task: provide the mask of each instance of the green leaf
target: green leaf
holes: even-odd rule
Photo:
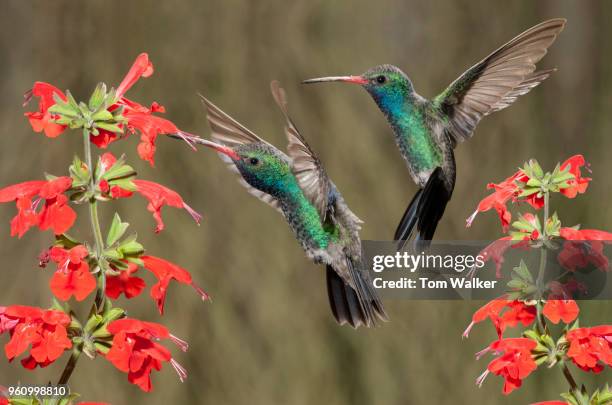
[[[544,175],[543,171],[541,167],[537,161],[532,159],[530,162],[530,164],[532,171],[536,178],[542,178],[543,174]]]
[[[521,191],[518,196],[520,198],[527,197],[539,192],[540,190],[539,188],[535,188],[527,187],[522,190]]]
[[[106,240],[107,246],[111,246],[115,244],[125,233],[130,223],[122,222],[120,216],[116,213],[115,213],[109,230],[107,236]]]
[[[144,252],[144,248],[141,244],[134,240],[130,242],[123,244],[119,247],[119,251],[121,251],[124,255],[125,256],[133,256],[142,254]]]
[[[128,165],[123,164],[119,165],[120,164],[114,164],[107,172],[102,175],[102,179],[103,178],[109,181],[116,179],[124,178],[135,175],[136,173],[132,167]]]
[[[507,284],[508,287],[515,290],[520,290],[525,286],[524,282],[518,279],[511,279]]]
[[[96,121],[96,126],[100,127],[99,126],[100,122],[103,121],[110,121],[114,120],[112,113],[111,113],[107,110],[99,110],[99,111],[93,114],[92,116],[92,120]]]
[[[109,248],[110,249],[105,249],[103,253],[104,257],[114,261],[117,260],[123,259],[124,257],[123,253],[117,249]]]
[[[531,178],[527,181],[526,185],[529,187],[538,187],[542,185],[541,181],[535,178]]]
[[[48,110],[50,112],[54,114],[58,114],[69,118],[75,118],[80,116],[80,112],[76,110],[75,110],[68,104],[62,101],[61,103],[57,103],[51,106]]]
[[[118,125],[104,122],[96,122],[95,125],[99,128],[115,133],[119,134],[123,133],[123,129],[120,127]]]
[[[103,320],[102,316],[95,314],[89,318],[84,328],[84,330],[88,332],[88,333],[93,331],[101,324]]]
[[[524,261],[521,259],[519,266],[515,267],[514,270],[521,278],[522,279],[531,283],[535,282],[531,273],[528,269]]]
[[[105,100],[106,96],[106,85],[101,82],[96,87],[89,100],[88,104],[90,111],[96,111],[102,104]]]
[[[112,186],[118,186],[123,189],[129,191],[136,191],[137,189],[136,185],[133,183],[132,179],[135,175],[135,173],[129,178],[125,178],[113,180],[110,180],[109,183]]]

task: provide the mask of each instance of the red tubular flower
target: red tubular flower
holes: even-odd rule
[[[503,393],[507,395],[522,385],[522,380],[537,368],[537,365],[533,359],[531,353],[537,346],[536,342],[527,338],[508,338],[493,342],[491,345],[478,355],[491,351],[496,354],[502,354],[487,365],[487,370],[476,380],[479,387],[490,372],[503,377],[505,381],[503,389]]]
[[[5,314],[7,308],[2,306],[0,306],[0,334],[1,334],[7,331],[11,331],[19,322],[19,320],[18,319],[14,319],[6,315]]]
[[[609,267],[609,262],[607,257],[603,251],[603,243],[600,241],[596,241],[588,242],[588,246],[585,242],[577,241],[567,241],[563,243],[563,248],[557,256],[558,262],[566,269],[573,272],[579,269],[587,267],[590,263],[602,271],[608,271]]]
[[[42,230],[52,229],[55,234],[61,234],[70,229],[76,219],[76,212],[68,204],[68,198],[63,194],[72,187],[72,179],[68,177],[59,177],[48,181],[29,181],[9,186],[0,190],[0,202],[6,202],[15,201],[18,211],[17,215],[11,220],[11,235],[21,237],[31,226],[37,226]],[[46,201],[39,213],[35,212],[41,199],[32,202],[32,198],[37,195]]]
[[[543,402],[533,403],[529,405],[569,405],[569,403],[562,401],[545,401]]]
[[[46,181],[29,181],[9,186],[0,190],[0,203],[15,201],[18,211],[17,215],[11,220],[11,236],[17,235],[20,239],[29,228],[39,224],[39,216],[35,211],[36,207],[32,202],[32,197],[38,194],[44,185]]]
[[[68,199],[63,193],[70,189],[72,185],[72,179],[69,177],[59,177],[55,179],[48,181],[42,188],[39,196],[45,199],[45,204],[40,214],[40,219],[39,228],[42,230],[53,229],[55,234],[61,234],[67,231],[74,223],[76,219],[76,213],[71,207],[67,205]]]
[[[612,243],[612,233],[606,232],[607,231],[584,229],[586,230],[578,230],[573,228],[561,227],[559,232],[561,237],[567,240],[576,241],[592,240],[605,242]]]
[[[109,403],[103,402],[79,402],[78,405],[110,405]]]
[[[529,325],[535,320],[536,314],[536,308],[533,306],[529,306],[519,301],[508,300],[503,296],[486,304],[473,314],[472,321],[463,333],[463,337],[468,337],[471,330],[474,325],[483,321],[488,318],[490,319],[496,329],[499,339],[501,339],[503,333],[507,327],[514,327],[521,323],[525,326]]]
[[[515,174],[498,184],[490,183],[487,185],[487,189],[495,189],[493,193],[481,200],[476,210],[467,220],[467,226],[470,227],[478,212],[485,212],[491,209],[495,209],[497,212],[500,218],[504,232],[507,230],[511,220],[511,214],[506,207],[506,203],[513,198],[519,190],[518,183],[516,182],[528,178],[523,171],[519,170]]]
[[[185,208],[195,221],[199,224],[202,216],[185,203],[179,194],[172,190],[159,184],[153,182],[142,180],[134,180],[133,183],[138,187],[136,191],[150,201],[147,207],[147,209],[152,213],[157,225],[154,232],[158,233],[164,229],[164,224],[161,217],[161,208],[166,205],[178,208]]]
[[[158,280],[156,284],[152,286],[150,294],[152,298],[156,301],[160,314],[163,314],[167,290],[170,281],[175,280],[180,283],[190,285],[196,290],[204,301],[210,298],[203,290],[193,283],[190,273],[186,270],[179,266],[163,259],[152,256],[142,256],[143,267],[152,272]]]
[[[169,338],[179,345],[185,351],[187,346],[181,341],[173,337],[163,325],[127,318],[112,321],[108,326],[108,331],[114,335],[111,348],[105,356],[113,365],[123,372],[127,372],[129,382],[138,386],[144,391],[149,392],[152,388],[150,373],[154,370],[161,370],[163,362],[170,362],[178,373],[182,382],[186,377],[186,372],[172,357],[168,349],[155,341]]]
[[[113,299],[117,299],[123,292],[126,298],[130,299],[137,296],[142,292],[146,285],[143,279],[132,275],[138,270],[138,266],[133,263],[127,263],[128,268],[120,272],[120,274],[116,276],[106,276],[106,288],[105,292],[107,296]]]
[[[15,324],[10,330],[11,338],[5,346],[5,354],[10,361],[25,352],[31,344],[30,355],[20,361],[25,368],[32,369],[38,366],[45,367],[53,362],[62,355],[65,350],[71,348],[72,344],[67,335],[66,328],[70,323],[70,317],[63,312],[55,310],[44,310],[40,308],[16,305],[8,307],[4,310],[3,316],[11,320]]]
[[[124,97],[125,93],[141,78],[146,78],[153,74],[154,69],[146,53],[141,53],[136,59],[128,72],[117,88],[116,102],[107,108],[110,113],[123,106],[123,115],[127,122],[124,129],[126,136],[135,132],[139,132],[141,136],[141,141],[138,147],[139,156],[154,166],[155,141],[159,134],[183,134],[171,121],[152,114],[165,112],[164,107],[154,102],[149,108]],[[26,113],[35,132],[40,132],[44,130],[47,137],[55,137],[64,131],[66,127],[53,122],[54,118],[48,109],[55,104],[53,93],[66,100],[65,95],[55,87],[47,83],[37,82],[31,91],[26,94],[26,103],[33,96],[40,97],[39,111]],[[92,143],[101,148],[105,148],[113,142],[121,138],[119,134],[98,128],[99,134],[94,137],[93,133],[90,138]]]
[[[560,190],[560,192],[569,198],[575,198],[577,194],[581,194],[585,192],[591,179],[582,177],[580,168],[586,165],[585,158],[581,155],[574,155],[566,160],[561,166],[561,170],[566,169],[569,165],[569,172],[573,174],[575,178],[568,181],[568,187]]]
[[[499,239],[493,242],[480,251],[478,255],[482,257],[484,263],[492,259],[495,263],[496,267],[496,276],[501,279],[501,268],[504,261],[504,255],[508,248],[510,248],[514,243],[511,236],[507,236]]]
[[[24,105],[28,103],[32,96],[39,98],[39,110],[36,112],[27,112],[23,114],[28,118],[34,132],[44,132],[47,137],[54,138],[60,135],[66,128],[66,126],[57,124],[53,122],[54,116],[47,110],[56,103],[53,97],[54,94],[58,95],[62,100],[66,101],[66,97],[63,92],[48,83],[40,82],[36,82],[30,92],[26,93]]]
[[[50,252],[50,257],[57,265],[57,269],[50,281],[50,287],[53,294],[59,299],[66,302],[73,294],[77,301],[83,301],[96,287],[96,280],[89,270],[89,265],[85,259],[89,255],[87,250],[83,245],[79,245],[69,250],[58,247],[53,247]]]
[[[579,313],[579,308],[577,304],[574,300],[548,300],[545,304],[543,309],[543,313],[549,320],[555,324],[558,324],[561,320],[565,323],[568,324],[574,321],[577,317]]]
[[[122,98],[127,91],[142,77],[146,78],[152,75],[154,71],[152,63],[150,62],[146,53],[141,53],[136,59],[128,72],[122,81],[117,88],[117,98]]]
[[[586,371],[591,371],[595,373],[601,372],[604,368],[603,363],[612,367],[612,326],[608,325],[586,328],[578,328],[567,331],[566,338],[570,345],[567,355],[578,367]]]

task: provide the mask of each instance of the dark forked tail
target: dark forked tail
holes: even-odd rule
[[[379,298],[376,293],[367,275],[356,269],[350,268],[351,273],[357,289],[354,289],[341,278],[331,265],[326,265],[327,288],[330,306],[333,314],[337,322],[341,325],[348,323],[355,329],[361,326],[371,327],[376,325],[378,319],[387,321],[388,317]]]
[[[425,187],[419,190],[415,195],[408,206],[399,224],[394,236],[394,240],[400,241],[397,249],[402,249],[405,245],[407,241],[413,234],[416,226],[416,235],[414,235],[416,241],[430,241],[433,237],[438,223],[443,215],[446,206],[452,195],[452,185],[449,187],[448,183],[443,174],[442,168],[438,167],[432,173]]]

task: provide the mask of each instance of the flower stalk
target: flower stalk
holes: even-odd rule
[[[69,352],[69,356],[57,384],[67,384],[74,372],[82,353],[91,359],[102,357],[128,376],[128,381],[147,392],[152,390],[151,374],[167,363],[177,371],[182,382],[188,374],[172,356],[169,349],[157,342],[162,339],[174,340],[184,352],[187,348],[187,343],[175,337],[161,324],[126,318],[125,310],[112,304],[121,294],[130,299],[140,295],[147,286],[145,280],[134,274],[140,269],[150,272],[157,280],[150,294],[162,315],[169,285],[172,281],[191,286],[204,298],[208,297],[197,285],[187,270],[166,260],[146,254],[135,233],[127,234],[129,226],[116,212],[109,227],[103,235],[98,209],[101,202],[140,195],[146,199],[156,224],[155,233],[164,230],[161,211],[164,205],[186,210],[198,223],[201,216],[186,203],[178,193],[157,183],[136,178],[136,173],[123,156],[117,157],[108,151],[97,158],[92,152],[92,144],[99,148],[106,148],[112,143],[137,132],[140,137],[138,155],[152,165],[157,135],[182,133],[172,122],[155,114],[165,112],[164,107],[154,101],[149,108],[125,97],[125,93],[140,79],[151,75],[154,69],[146,53],[139,55],[116,91],[99,83],[87,102],[77,102],[69,91],[63,92],[51,84],[37,81],[25,99],[38,98],[38,110],[25,113],[34,132],[43,132],[47,137],[56,138],[68,129],[77,130],[83,141],[83,160],[75,156],[66,176],[47,175],[46,179],[26,181],[0,189],[0,203],[14,202],[18,212],[11,222],[11,236],[20,237],[33,227],[52,231],[55,236],[53,245],[39,256],[40,267],[45,268],[51,261],[56,266],[48,284],[55,300],[50,309],[20,305],[0,306],[0,332],[11,336],[3,351],[10,362],[23,354],[20,364],[30,371],[48,366]],[[72,207],[73,203],[87,205],[91,236],[87,242],[70,237],[67,233],[76,222],[77,213]],[[91,307],[85,318],[80,318],[71,310],[68,300],[83,301],[92,297]],[[54,404],[71,402],[70,398],[58,398],[47,402]],[[134,347],[128,343],[139,341]]]
[[[588,290],[574,274],[582,269],[588,272],[594,267],[604,271],[608,271],[608,260],[603,253],[603,245],[612,243],[612,233],[593,229],[580,229],[580,225],[564,228],[556,213],[550,214],[550,197],[554,192],[571,199],[586,192],[591,179],[582,176],[581,169],[589,166],[582,155],[575,155],[555,167],[553,171],[545,173],[535,160],[530,160],[512,176],[500,183],[489,185],[495,191],[481,201],[476,211],[468,220],[469,227],[477,213],[495,209],[500,217],[503,231],[507,235],[486,247],[481,253],[487,260],[494,260],[499,278],[506,250],[511,247],[540,249],[537,276],[533,277],[523,260],[515,267],[506,294],[480,308],[474,315],[468,330],[476,323],[489,318],[497,330],[499,339],[478,355],[489,352],[499,356],[489,364],[483,376],[492,373],[505,378],[503,392],[507,394],[520,387],[524,378],[544,363],[550,368],[556,365],[560,368],[570,390],[560,395],[569,404],[609,405],[612,398],[612,391],[608,385],[589,393],[577,383],[568,366],[571,362],[585,372],[599,373],[607,366],[612,367],[612,325],[578,327],[579,307],[575,300]],[[529,212],[519,213],[517,221],[511,222],[512,214],[505,204],[525,202],[535,210],[544,210],[541,223],[537,214]],[[546,274],[549,257],[556,259],[565,270],[560,277],[548,281]],[[526,327],[521,338],[507,338],[502,335],[507,327],[516,327],[521,323]],[[563,321],[564,326],[559,335],[553,334],[548,322],[556,325]],[[524,347],[512,356],[499,349]]]

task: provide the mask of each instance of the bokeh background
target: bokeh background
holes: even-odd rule
[[[299,80],[322,75],[359,73],[376,64],[393,63],[405,69],[423,96],[434,96],[464,70],[521,31],[545,19],[564,16],[569,24],[540,66],[560,68],[548,81],[510,108],[482,120],[473,139],[457,148],[458,178],[456,191],[436,234],[440,240],[494,239],[500,235],[495,214],[481,215],[470,230],[464,222],[484,194],[487,182],[502,180],[526,160],[535,156],[547,168],[575,153],[583,153],[592,164],[594,180],[587,194],[571,201],[554,199],[565,223],[612,230],[611,189],[612,106],[610,100],[612,69],[612,3],[601,1],[377,1],[241,1],[237,0],[149,1],[31,1],[3,0],[0,18],[0,186],[42,177],[43,172],[64,174],[73,155],[82,149],[79,135],[69,132],[54,140],[32,132],[23,114],[20,97],[37,80],[48,81],[85,99],[98,81],[117,85],[138,53],[147,51],[155,65],[155,75],[136,84],[128,96],[144,103],[156,100],[167,107],[168,117],[184,130],[206,136],[209,132],[196,92],[200,91],[270,142],[283,146],[282,122],[267,89],[271,79],[279,79],[287,90],[293,117],[319,155],[350,206],[365,222],[362,238],[387,240],[415,190],[381,113],[361,88],[339,85],[302,87]],[[126,153],[142,178],[157,180],[180,192],[206,219],[198,228],[184,211],[165,209],[167,229],[158,236],[144,200],[137,198],[101,206],[106,223],[116,208],[132,225],[150,252],[184,265],[213,297],[213,303],[203,303],[187,286],[171,286],[162,323],[192,344],[187,355],[173,349],[177,359],[189,370],[189,379],[181,385],[170,366],[153,376],[154,391],[146,395],[127,382],[126,375],[101,358],[80,360],[70,385],[86,399],[121,404],[213,403],[220,404],[515,404],[555,398],[567,388],[559,370],[541,370],[527,379],[521,389],[506,398],[501,393],[502,380],[492,375],[479,390],[473,383],[488,363],[473,356],[495,337],[491,325],[478,326],[467,341],[460,336],[480,302],[413,302],[397,300],[386,303],[392,321],[377,329],[356,331],[335,325],[329,312],[323,271],[307,260],[281,216],[246,193],[215,155],[206,150],[195,153],[179,142],[160,137],[155,169],[136,158],[136,138],[111,145],[113,153]],[[1,240],[0,302],[48,306],[51,299],[47,284],[52,271],[37,268],[37,256],[49,243],[51,234],[31,231],[20,240],[10,238],[8,224],[15,208],[7,204],[0,207]],[[65,359],[34,373],[0,360],[0,384],[49,382],[58,378]],[[583,303],[583,324],[610,323],[612,314],[610,302]],[[132,316],[159,322],[153,302],[146,295],[125,304]],[[597,378],[579,379],[589,387],[610,379],[609,371]],[[73,233],[89,239],[87,223],[82,222]]]

